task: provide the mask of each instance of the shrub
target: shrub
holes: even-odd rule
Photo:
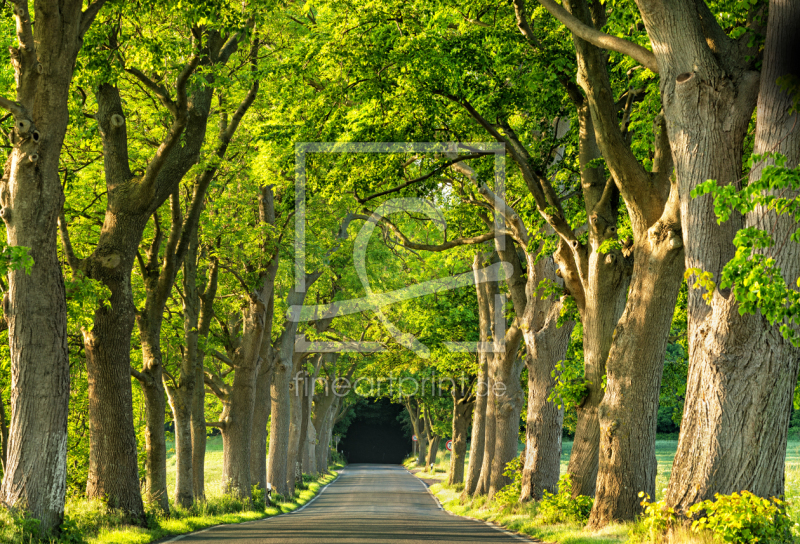
[[[628,532],[631,538],[631,542],[658,541],[667,530],[676,526],[678,520],[678,516],[673,508],[668,508],[661,502],[650,502],[650,496],[641,491],[638,496],[644,499],[640,503],[643,508],[643,513],[639,518],[637,524]]]
[[[498,504],[505,506],[511,506],[519,502],[521,491],[522,464],[519,456],[518,456],[507,463],[503,473],[507,477],[513,480],[495,494],[494,499]]]
[[[558,491],[555,495],[544,490],[542,499],[539,504],[538,516],[541,522],[547,524],[567,523],[569,522],[582,523],[588,520],[593,504],[593,498],[581,495],[572,498],[572,486],[569,474],[564,474],[559,480]]]
[[[715,500],[704,501],[691,507],[689,513],[689,517],[702,516],[691,523],[694,531],[710,530],[724,541],[736,544],[761,543],[780,543],[793,542],[791,531],[792,523],[787,513],[787,502],[774,498],[768,499],[759,497],[747,491],[726,495],[715,494]]]

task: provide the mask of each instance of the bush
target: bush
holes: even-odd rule
[[[639,518],[637,524],[628,532],[632,542],[654,542],[659,540],[661,536],[669,530],[677,525],[678,516],[673,508],[667,508],[662,502],[650,503],[650,496],[641,491],[638,496],[644,499],[640,503],[643,508],[643,513]]]
[[[564,474],[559,480],[557,495],[544,491],[543,497],[539,504],[538,517],[543,524],[552,524],[573,522],[582,523],[587,521],[593,505],[593,498],[581,495],[572,498],[572,486],[569,474]]]
[[[692,529],[696,531],[708,530],[719,536],[723,541],[736,544],[761,543],[782,543],[793,542],[791,531],[792,523],[787,514],[787,502],[774,498],[768,499],[759,497],[747,491],[726,495],[715,495],[715,501],[707,500],[690,507],[689,517],[702,516],[692,522]]]
[[[521,492],[522,465],[520,455],[507,463],[503,473],[507,477],[513,481],[505,486],[495,494],[494,499],[497,503],[503,506],[511,506],[515,504],[519,501]]]

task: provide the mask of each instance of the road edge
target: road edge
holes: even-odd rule
[[[523,542],[539,544],[547,544],[544,541],[533,539],[527,535],[511,531],[500,525],[487,520],[483,520],[467,516],[455,514],[445,509],[436,495],[431,491],[429,486],[407,468],[403,467],[409,474],[417,479],[425,488],[428,493],[433,499],[439,508],[448,515],[462,519],[467,519],[484,524],[496,530]]]
[[[301,507],[295,510],[261,518],[237,523],[226,523],[214,525],[200,530],[184,533],[152,542],[151,544],[167,544],[178,541],[184,538],[197,535],[219,527],[224,527],[265,522],[276,518],[293,514],[298,513],[316,500],[327,488],[338,480],[347,465],[336,471],[336,477],[322,487],[314,497]]]

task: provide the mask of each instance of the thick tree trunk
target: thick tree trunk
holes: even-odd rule
[[[110,507],[123,509],[134,518],[142,519],[144,512],[139,482],[136,436],[133,423],[130,354],[131,333],[134,322],[134,311],[129,274],[134,254],[126,251],[126,262],[121,262],[118,253],[105,258],[97,257],[99,269],[106,268],[103,263],[114,265],[105,284],[110,285],[112,294],[110,301],[96,310],[93,331],[84,331],[84,341],[87,358],[87,370],[89,390],[90,448],[87,497],[105,499]],[[134,252],[138,244],[138,238],[132,246]],[[107,247],[101,242],[100,247]]]
[[[700,500],[745,489],[762,496],[781,496],[784,491],[785,453],[789,415],[800,356],[761,315],[740,315],[732,292],[715,290],[708,306],[700,297],[701,290],[692,290],[689,302],[690,364],[681,434],[665,503],[683,512]],[[737,216],[717,227],[710,195],[692,199],[687,194],[699,183],[712,178],[723,184],[738,183],[741,174],[742,140],[750,119],[758,75],[722,63],[738,60],[695,52],[694,67],[686,69],[684,59],[664,49],[677,40],[674,29],[649,16],[645,21],[658,38],[653,44],[662,72],[662,89],[680,184],[687,266],[712,272],[717,282],[721,268],[733,253],[731,241],[736,230],[743,226],[757,226],[772,234],[778,244],[766,251],[780,266],[788,285],[793,285],[800,273],[800,252],[796,244],[786,239],[797,226],[788,215],[778,218],[759,207],[742,220]],[[775,151],[788,155],[787,166],[797,166],[800,153],[796,114],[788,114],[791,97],[776,84],[777,79],[788,74],[800,75],[795,53],[800,18],[800,5],[787,0],[771,1],[758,102],[755,153]],[[692,39],[700,44],[702,27],[694,24]],[[691,96],[701,106],[692,110],[682,104]],[[759,179],[761,167],[751,170],[751,179]],[[709,88],[707,81],[720,82]]]
[[[251,437],[253,429],[253,416],[256,397],[256,384],[260,367],[262,363],[260,355],[265,326],[266,309],[262,297],[253,296],[244,312],[244,320],[242,344],[237,350],[233,361],[235,370],[233,382],[229,397],[229,409],[221,427],[223,439],[223,484],[226,492],[242,497],[251,497]]]
[[[603,379],[606,374],[606,363],[613,339],[614,332],[624,308],[630,276],[623,262],[622,253],[598,254],[599,242],[588,257],[589,267],[585,289],[585,303],[581,318],[583,327],[584,375],[586,382],[587,394],[577,408],[577,423],[568,468],[574,497],[579,495],[594,496],[598,471],[600,438],[599,407],[604,395],[602,387]]]
[[[487,391],[486,410],[484,424],[484,448],[480,473],[474,493],[474,495],[486,495],[489,491],[496,439],[496,423],[494,395],[494,391],[496,380],[496,372],[495,365],[490,363],[488,368]]]
[[[501,364],[496,373],[496,385],[488,401],[494,403],[495,428],[495,443],[490,474],[488,495],[490,500],[498,491],[511,482],[510,478],[504,474],[506,464],[518,456],[520,417],[524,401],[524,395],[520,383],[521,372],[524,367],[524,360],[517,355],[522,334],[512,334],[510,342],[507,334],[506,350],[505,354],[495,354]]]
[[[158,315],[155,322],[143,320],[140,316],[140,340],[142,345],[143,365],[140,382],[144,395],[146,419],[145,434],[146,459],[145,468],[147,501],[158,506],[164,512],[169,512],[166,467],[166,458],[165,413],[166,409],[165,390],[163,382],[160,341],[161,319]]]
[[[466,445],[467,435],[471,413],[474,405],[474,396],[469,392],[467,384],[462,384],[464,387],[454,387],[452,391],[453,403],[452,432],[451,437],[452,443],[452,447],[448,479],[448,485],[462,484],[464,480],[464,469],[466,453]]]
[[[314,411],[313,424],[317,430],[317,434],[319,439],[316,448],[316,462],[317,470],[322,473],[326,471],[328,466],[328,452],[330,448],[330,437],[333,418],[338,407],[337,397],[333,393],[332,384],[328,383],[324,391],[314,397]]]
[[[333,419],[339,403],[338,398],[333,404],[324,421],[321,431],[319,431],[319,442],[316,448],[317,458],[317,466],[320,472],[327,472],[330,461],[331,442],[333,426]]]
[[[190,343],[194,343],[196,356],[191,362],[187,370],[194,372],[194,390],[191,396],[192,488],[195,500],[200,501],[205,500],[204,473],[207,434],[205,408],[204,366],[205,350],[200,347],[199,339],[208,337],[210,327],[214,314],[213,304],[217,289],[218,268],[215,261],[212,266],[207,286],[204,292],[199,296],[200,310],[197,333],[186,336],[187,340],[187,353],[191,353],[188,348]]]
[[[429,448],[426,460],[426,467],[430,470],[431,466],[436,464],[436,459],[438,454],[440,442],[440,437],[435,435],[429,438]]]
[[[267,359],[265,352],[262,348],[262,361],[256,384],[256,394],[251,441],[251,484],[265,491],[267,482],[267,449],[268,431],[267,427],[271,410],[270,388],[272,380],[272,371],[271,362]],[[268,344],[268,340],[261,345]]]
[[[484,354],[480,354],[482,362],[476,385],[471,434],[470,451],[465,480],[464,497],[475,495],[480,476],[485,448],[486,412],[488,393],[488,376],[487,359]]]
[[[526,427],[526,444],[524,454],[522,483],[520,500],[541,500],[543,491],[556,493],[560,472],[560,463],[564,409],[556,403],[547,400],[555,385],[553,373],[556,364],[565,358],[574,324],[571,320],[558,328],[557,324],[561,305],[554,303],[552,312],[540,329],[524,331],[527,352],[525,360],[528,372],[528,401]]]
[[[311,421],[308,421],[306,438],[306,444],[304,449],[302,465],[305,472],[311,475],[317,475],[319,472],[316,462],[316,444],[318,437],[317,432]]]
[[[429,431],[425,419],[421,416],[419,419],[419,431],[417,435],[417,457],[416,466],[422,467],[426,467],[426,460],[428,452],[428,445]]]
[[[485,282],[484,261],[491,259],[491,254],[478,252],[475,257],[472,265],[475,278],[479,316],[479,339],[481,347],[478,351],[480,365],[475,390],[475,404],[473,414],[470,453],[463,496],[467,497],[478,493],[479,484],[484,463],[484,456],[487,448],[486,443],[486,431],[489,414],[487,409],[490,396],[490,361],[493,355],[488,348],[494,335],[494,320],[495,298],[498,288],[496,282]]]
[[[644,234],[639,232],[634,250],[634,269],[625,311],[617,325],[607,364],[607,391],[600,407],[600,423],[602,431],[596,496],[589,523],[598,527],[617,520],[633,520],[641,511],[639,491],[655,498],[655,481],[657,468],[655,445],[658,405],[664,358],[675,305],[683,274],[683,248],[679,237],[680,225],[677,185],[673,188],[661,219]]]
[[[192,398],[191,424],[192,456],[192,485],[195,501],[205,501],[205,488],[204,475],[207,433],[205,409],[205,389],[202,385],[204,379],[203,362],[204,357],[198,354],[195,369],[195,380],[196,386]]]
[[[7,419],[5,402],[2,398],[2,392],[0,392],[0,460],[2,463],[2,469],[5,470],[6,464],[9,456],[7,456],[9,447],[8,442],[8,419]]]
[[[192,481],[192,450],[191,427],[191,395],[186,395],[182,390],[180,394],[173,388],[167,388],[169,404],[173,415],[175,443],[176,471],[175,492],[175,502],[183,507],[190,507],[194,501]]]
[[[82,38],[103,2],[82,13],[83,1],[56,2],[51,0],[35,3],[35,26],[26,1],[12,5],[19,43],[9,49],[16,78],[16,102],[0,97],[0,106],[13,114],[12,148],[0,183],[0,203],[9,246],[26,247],[33,263],[29,273],[24,270],[9,271],[9,287],[3,301],[3,312],[7,322],[11,364],[11,418],[0,500],[6,505],[23,508],[34,518],[40,520],[39,530],[45,535],[61,523],[63,517],[66,481],[67,426],[69,381],[65,291],[56,245],[56,229],[64,198],[59,173],[59,157],[68,121],[68,97],[76,58],[82,45]]]
[[[302,422],[300,431],[301,439],[300,451],[298,455],[302,474],[309,474],[313,475],[317,473],[316,464],[313,451],[317,437],[315,428],[311,420],[312,416],[312,406],[314,395],[314,391],[319,372],[320,367],[322,363],[322,355],[319,355],[314,365],[314,371],[313,375],[309,377],[302,391]]]
[[[290,382],[293,365],[290,358],[288,360],[281,357],[275,361],[275,365],[271,388],[271,408],[270,445],[268,455],[268,479],[277,493],[286,497],[291,496],[293,490],[287,485],[288,479],[287,473],[291,398]]]
[[[289,447],[287,461],[287,486],[293,490],[297,485],[298,479],[302,479],[300,461],[301,445],[305,439],[301,436],[303,413],[303,392],[307,378],[307,374],[302,368],[302,364],[305,359],[305,354],[295,354],[292,375],[290,385],[290,418]]]
[[[293,368],[295,342],[298,322],[287,320],[278,341],[273,358],[274,369],[271,391],[272,404],[271,409],[270,443],[268,459],[268,481],[279,494],[288,497],[293,496],[294,488],[288,484],[293,481],[293,474],[288,474],[291,417],[290,410],[292,393],[290,389]],[[304,302],[307,291],[300,292],[293,289],[288,293],[286,301],[288,307],[301,306]],[[321,271],[305,275],[305,285],[308,290],[321,275]]]

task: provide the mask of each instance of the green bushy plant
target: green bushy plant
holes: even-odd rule
[[[516,504],[519,500],[521,492],[522,464],[520,455],[507,463],[503,473],[507,477],[513,480],[496,493],[494,498],[497,503],[506,506],[510,506]]]
[[[569,474],[565,474],[559,479],[558,490],[556,494],[544,491],[542,499],[539,504],[538,517],[543,524],[552,524],[573,522],[580,523],[587,521],[593,505],[593,498],[581,495],[572,498],[572,484]]]
[[[668,508],[661,502],[650,502],[650,496],[641,491],[638,496],[643,499],[640,504],[644,508],[637,523],[629,530],[630,542],[651,542],[658,541],[661,535],[665,534],[667,530],[675,526],[679,516],[678,516],[673,508]]]
[[[707,500],[690,507],[689,518],[699,517],[692,522],[692,529],[696,531],[709,530],[726,542],[735,544],[766,543],[774,544],[794,542],[791,531],[792,522],[787,513],[787,502],[774,498],[770,499],[759,497],[747,491],[726,495],[715,494],[715,500]]]

